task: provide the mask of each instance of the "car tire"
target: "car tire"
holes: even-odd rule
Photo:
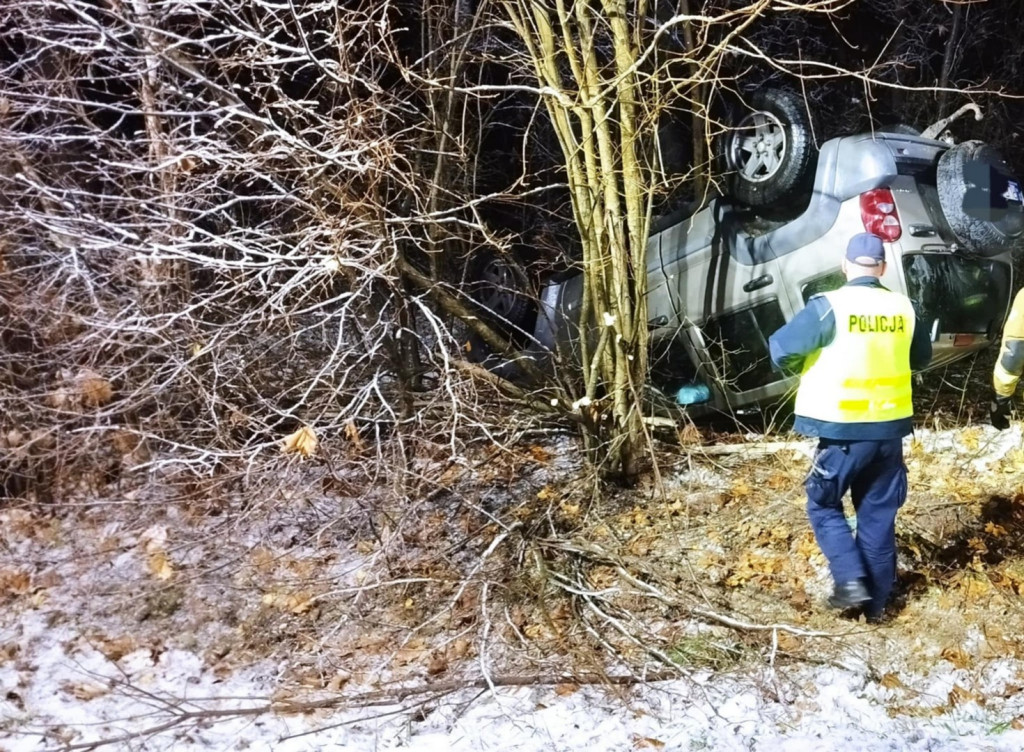
[[[952,147],[941,155],[937,168],[937,185],[940,205],[950,228],[964,249],[978,255],[988,257],[1007,251],[1024,249],[1024,204],[1021,199],[1021,183],[1013,176],[1007,163],[996,149],[980,141],[968,141]]]
[[[798,197],[809,189],[816,149],[812,142],[808,114],[802,98],[786,89],[768,89],[758,90],[750,97],[748,106],[738,109],[731,128],[724,138],[724,155],[730,194],[739,201],[754,208],[776,205]]]
[[[475,303],[483,321],[516,346],[524,346],[529,338],[536,316],[536,302],[528,295],[529,285],[528,277],[521,266],[504,258],[488,254],[476,260],[469,268],[469,279],[464,289]],[[478,362],[486,361],[495,355],[492,348],[475,332],[470,331],[466,344],[467,354],[471,360]]]

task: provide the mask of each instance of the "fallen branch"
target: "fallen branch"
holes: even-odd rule
[[[611,564],[621,577],[649,596],[665,604],[684,609],[690,616],[698,618],[737,630],[751,632],[783,632],[802,637],[835,637],[835,633],[825,632],[813,632],[783,623],[761,624],[745,622],[723,614],[698,608],[693,608],[644,581],[629,572],[626,563],[621,558],[591,543],[581,547],[561,541],[544,540],[539,543],[564,552],[571,553],[596,560],[603,564]]]
[[[973,103],[968,103],[961,107],[948,117],[940,119],[925,129],[920,136],[924,138],[935,139],[955,120],[969,111],[974,113],[976,121],[980,121],[983,117],[979,106]]]
[[[435,279],[424,273],[405,258],[399,257],[397,261],[397,267],[403,278],[429,295],[442,309],[461,320],[478,335],[497,353],[510,360],[514,360],[528,378],[534,383],[541,384],[550,383],[551,379],[534,363],[520,354],[509,342],[501,337],[471,309],[470,305],[459,297],[455,291],[450,292]]]
[[[520,401],[539,413],[557,413],[559,416],[578,423],[581,419],[579,415],[558,408],[563,402],[558,400],[557,405],[552,405],[552,400],[545,400],[532,393],[528,392],[510,381],[480,366],[465,360],[453,360],[452,364],[462,371],[476,380],[484,382],[496,388],[507,396]]]
[[[278,701],[269,703],[266,709],[275,712],[304,713],[319,709],[335,708],[347,703],[352,707],[368,707],[384,701],[400,701],[416,695],[429,694],[443,695],[466,689],[487,689],[492,684],[497,687],[555,686],[564,684],[629,686],[649,682],[679,678],[680,673],[678,669],[648,673],[644,676],[629,674],[606,675],[598,673],[568,674],[557,676],[547,675],[507,676],[438,682],[417,686],[377,690],[350,697],[333,697],[315,701],[301,702]]]
[[[809,631],[786,624],[779,623],[769,624],[761,624],[746,622],[715,612],[698,609],[691,609],[690,614],[740,631],[761,632],[783,632],[802,637],[835,637],[834,633],[815,631]]]
[[[661,416],[644,416],[641,421],[646,425],[656,428],[677,428],[678,423],[675,419]]]
[[[810,441],[780,441],[778,442],[755,442],[706,446],[696,446],[690,451],[691,455],[721,456],[738,454],[767,455],[789,450],[810,458],[814,455],[814,447]]]
[[[640,676],[634,674],[616,675],[591,674],[554,676],[546,675],[482,677],[470,680],[454,680],[411,687],[384,689],[353,696],[337,695],[309,701],[270,700],[254,706],[229,709],[176,710],[172,718],[137,732],[130,732],[114,737],[60,746],[59,750],[91,750],[149,737],[191,723],[207,722],[237,718],[251,718],[266,714],[304,714],[319,710],[347,708],[353,709],[400,702],[417,695],[432,695],[416,704],[420,705],[456,692],[469,689],[485,689],[493,687],[529,687],[571,685],[603,685],[628,686],[679,678],[679,669],[653,672]],[[407,712],[411,708],[402,708],[399,712]],[[362,717],[351,722],[365,721]]]

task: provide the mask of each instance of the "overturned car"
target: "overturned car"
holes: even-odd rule
[[[996,342],[1011,299],[1013,253],[1024,247],[1024,199],[1020,184],[996,149],[976,140],[955,145],[903,127],[828,140],[815,155],[800,99],[771,89],[753,96],[750,110],[727,135],[724,149],[730,172],[730,195],[713,197],[695,210],[656,221],[647,248],[647,301],[651,342],[651,386],[678,403],[728,411],[771,404],[792,391],[796,381],[772,367],[767,338],[797,313],[812,295],[837,288],[846,282],[840,268],[840,255],[851,235],[867,231],[883,238],[889,263],[882,283],[911,297],[921,321],[930,322],[934,368],[965,356]],[[519,277],[495,260],[476,288],[476,299],[506,323],[529,334],[523,357],[571,359],[577,337],[583,282],[581,273],[552,280],[542,287],[538,301],[527,304]],[[798,208],[778,220],[778,208],[796,199]]]

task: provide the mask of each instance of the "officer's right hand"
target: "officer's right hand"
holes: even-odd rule
[[[991,425],[999,430],[1004,430],[1008,428],[1010,424],[1009,417],[1011,410],[1011,398],[996,396],[990,404],[989,409],[989,416]]]

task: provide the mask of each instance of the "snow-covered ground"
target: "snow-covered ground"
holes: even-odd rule
[[[91,747],[90,742],[105,742],[113,749],[176,750],[349,750],[356,752],[387,749],[434,750],[613,751],[641,749],[785,752],[836,751],[1018,752],[1024,748],[1024,731],[1013,728],[1024,715],[1024,692],[984,706],[968,698],[951,706],[948,701],[959,679],[954,668],[932,676],[873,682],[865,679],[862,667],[762,670],[737,676],[698,672],[689,678],[613,688],[569,685],[465,690],[417,694],[401,702],[379,700],[370,707],[281,713],[288,699],[276,694],[276,666],[261,665],[218,677],[193,653],[173,649],[156,656],[139,649],[112,662],[69,627],[47,628],[45,614],[29,612],[1,636],[8,656],[0,673],[0,748],[8,752]],[[987,682],[993,698],[1014,690],[1022,668],[1006,661],[991,667]],[[274,701],[278,710],[253,713]],[[916,711],[905,712],[910,696]],[[348,697],[360,694],[346,687]]]
[[[837,660],[816,665],[765,662],[721,674],[700,668],[684,678],[613,687],[575,684],[459,688],[456,670],[436,680],[431,689],[397,699],[397,690],[409,683],[363,682],[363,677],[346,677],[307,692],[284,680],[290,665],[261,659],[218,664],[185,639],[113,643],[106,633],[75,615],[87,611],[89,593],[100,593],[97,582],[134,567],[160,583],[171,576],[171,550],[148,529],[132,538],[103,527],[112,542],[114,567],[102,570],[83,557],[106,549],[97,541],[93,548],[24,521],[26,533],[12,533],[13,516],[0,519],[7,527],[5,565],[45,561],[52,574],[7,574],[0,587],[14,593],[0,619],[0,752],[98,748],[136,750],[352,750],[520,750],[590,752],[641,749],[784,752],[827,751],[1018,752],[1024,749],[1024,661],[997,655],[968,667],[951,660],[920,661],[916,673],[888,657],[871,668],[855,649],[839,650]],[[919,431],[917,438],[929,453],[946,452],[955,461],[980,472],[1022,445],[1018,426],[998,435],[987,428],[965,436]],[[838,622],[837,633],[871,629],[885,643],[887,628]],[[470,679],[480,676],[478,662],[460,667]],[[71,580],[93,577],[84,589]]]

